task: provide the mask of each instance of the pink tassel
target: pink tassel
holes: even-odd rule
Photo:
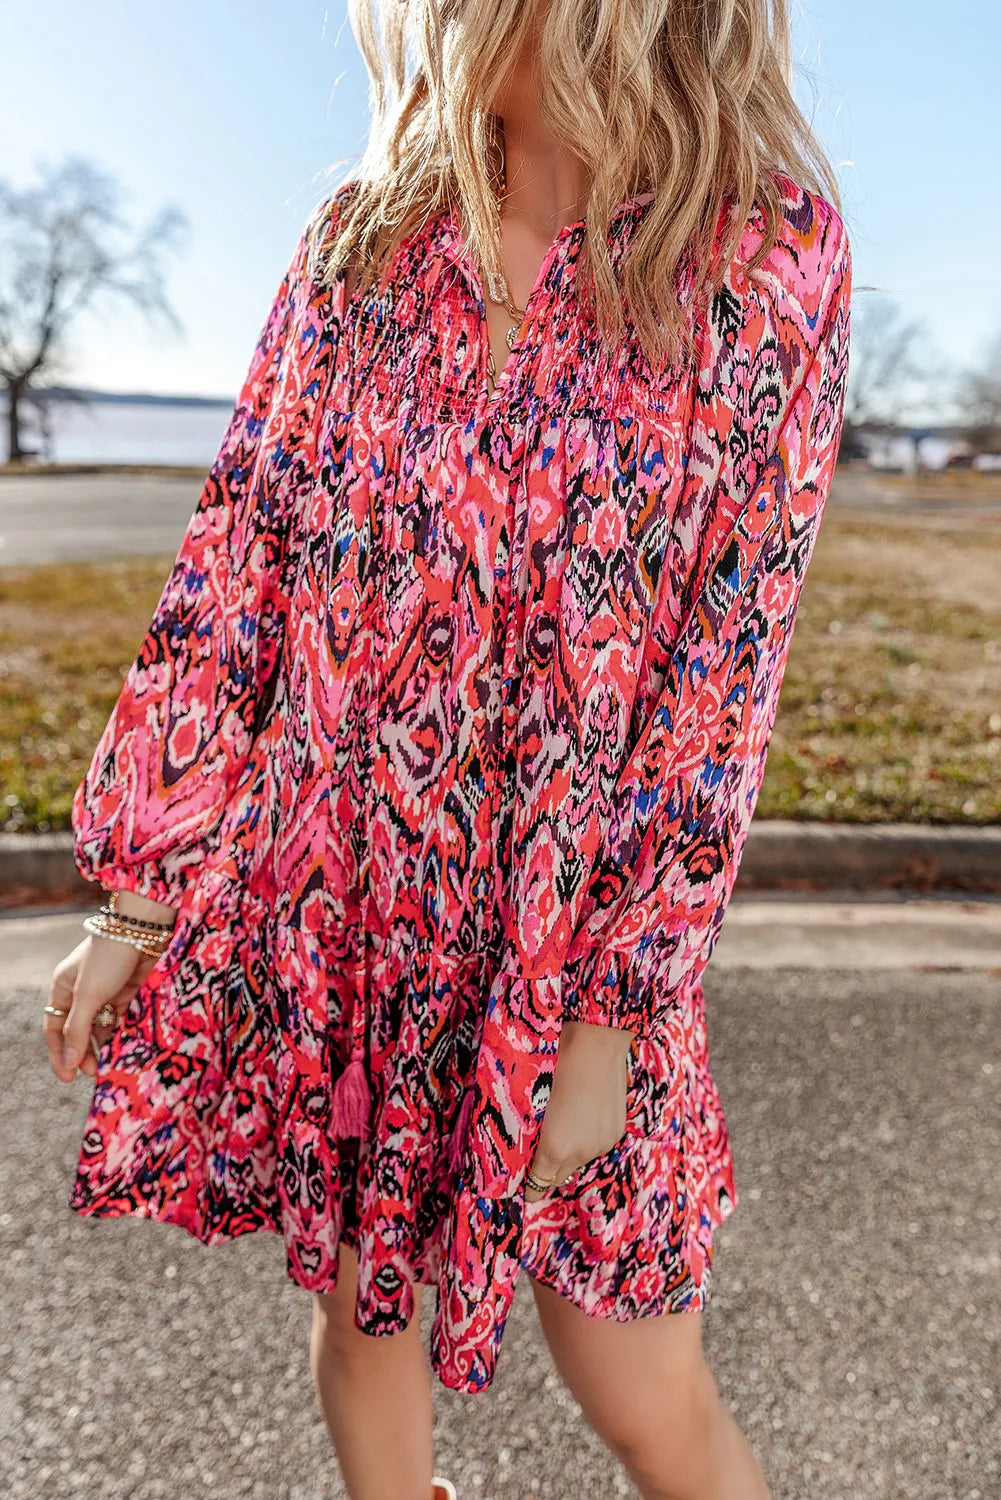
[[[331,1126],[336,1136],[367,1138],[370,1126],[371,1096],[363,1060],[360,1056],[354,1056],[336,1083],[333,1093],[331,1111]]]
[[[450,1140],[449,1151],[449,1167],[457,1173],[461,1168],[468,1132],[470,1118],[474,1102],[474,1091],[471,1084],[462,1102]]]

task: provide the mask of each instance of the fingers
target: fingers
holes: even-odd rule
[[[71,1008],[63,1029],[63,1068],[76,1070],[88,1054],[94,1017],[105,1003],[113,1003],[125,987],[133,984],[140,969],[140,954],[128,945],[101,938],[91,937],[85,946],[78,966]]]
[[[66,1018],[71,1007],[74,983],[72,974],[64,973],[65,964],[57,967],[49,987],[47,1005],[62,1014],[54,1014],[49,1010],[43,1011],[43,1034],[51,1066],[62,1081],[69,1081],[74,1074],[67,1075],[63,1062],[63,1032]]]
[[[99,1025],[92,1023],[88,1049],[79,1064],[79,1070],[92,1078],[97,1077],[100,1054],[105,1042],[114,1034],[130,1004],[155,963],[153,958],[144,956],[130,980],[108,1001],[118,1012],[115,1021],[109,1025]]]
[[[557,1186],[561,1186],[570,1179],[580,1164],[555,1157],[550,1153],[543,1138],[539,1144],[531,1165],[531,1172],[533,1176],[552,1185],[544,1189],[536,1189],[526,1184],[525,1195],[526,1201],[535,1202],[546,1196]]]
[[[96,1057],[93,1043],[97,1043],[97,1050],[118,1024],[95,1026],[93,1017],[109,1001],[99,992],[94,992],[78,985],[74,992],[73,1003],[63,1029],[62,1066],[72,1080],[77,1068],[90,1076],[96,1076]],[[122,1007],[116,1006],[120,1016]]]
[[[535,1202],[547,1196],[556,1189],[566,1187],[589,1162],[578,1160],[572,1163],[561,1163],[558,1167],[548,1165],[544,1159],[540,1164],[538,1154],[531,1166],[532,1175],[551,1185],[543,1189],[535,1189],[527,1185],[525,1189],[525,1199],[529,1202]]]
[[[70,1081],[75,1075],[77,1067],[84,1059],[89,1045],[94,1016],[104,1002],[104,998],[100,993],[90,989],[79,981],[74,990],[72,1005],[63,1028],[62,1076],[68,1075]]]
[[[96,1077],[100,1049],[116,1025],[95,1027],[94,1018],[103,1005],[110,1003],[121,1016],[155,962],[126,945],[88,937],[56,968],[50,987],[48,1006],[43,1014],[43,1032],[51,1066],[61,1082],[72,1082],[78,1069],[92,1078]]]
[[[606,1028],[585,1026],[579,1034],[571,1032],[565,1045],[562,1037],[550,1094],[540,1126],[530,1174],[546,1186],[535,1187],[525,1182],[525,1202],[536,1202],[571,1181],[584,1166],[597,1159],[624,1137],[628,1119],[629,1092],[632,1076],[631,1052],[621,1041],[628,1033],[618,1033]]]

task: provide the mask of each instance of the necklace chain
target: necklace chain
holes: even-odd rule
[[[513,352],[517,339],[517,334],[525,315],[526,309],[520,309],[514,304],[503,270],[498,273],[491,271],[487,273],[488,293],[491,301],[503,307],[515,321],[506,334],[506,341],[509,349]],[[496,384],[497,374],[493,351],[488,334],[487,339],[487,360],[488,370],[492,384]],[[506,161],[502,154],[501,169],[501,200],[506,196]]]

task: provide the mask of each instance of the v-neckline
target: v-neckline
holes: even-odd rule
[[[445,212],[446,226],[450,235],[454,258],[469,281],[477,297],[478,317],[477,357],[478,383],[476,407],[480,414],[491,410],[503,397],[512,380],[522,352],[523,342],[532,322],[536,303],[544,287],[553,263],[567,240],[576,232],[586,226],[587,218],[583,216],[559,229],[545,251],[524,308],[523,317],[508,355],[492,387],[488,384],[489,330],[486,308],[486,295],[479,269],[469,250],[462,228],[457,207],[452,204]],[[612,217],[612,224],[630,207],[653,196],[650,192],[629,197],[621,202]]]
[[[543,255],[534,281],[524,306],[523,316],[508,355],[493,384],[489,386],[489,324],[487,315],[485,290],[479,269],[469,250],[459,222],[457,211],[453,208],[449,213],[456,255],[476,294],[478,314],[477,360],[478,380],[477,406],[488,411],[501,399],[511,381],[522,351],[523,341],[531,323],[536,303],[543,289],[552,265],[565,241],[585,221],[579,220],[562,227],[550,242]]]

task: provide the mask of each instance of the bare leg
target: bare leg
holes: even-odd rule
[[[559,1372],[580,1405],[588,1423],[624,1466],[645,1500],[770,1500],[765,1479],[742,1432],[720,1399],[701,1348],[701,1312],[686,1311],[621,1323],[588,1315],[546,1285],[532,1281],[542,1327]]]
[[[340,1250],[338,1286],[333,1293],[315,1295],[311,1348],[311,1363],[319,1401],[351,1500],[425,1500],[432,1495],[432,1405],[429,1372],[420,1333],[420,1287],[414,1286],[416,1309],[408,1327],[398,1334],[374,1336],[359,1331],[353,1320],[357,1281],[357,1259],[343,1243]]]

